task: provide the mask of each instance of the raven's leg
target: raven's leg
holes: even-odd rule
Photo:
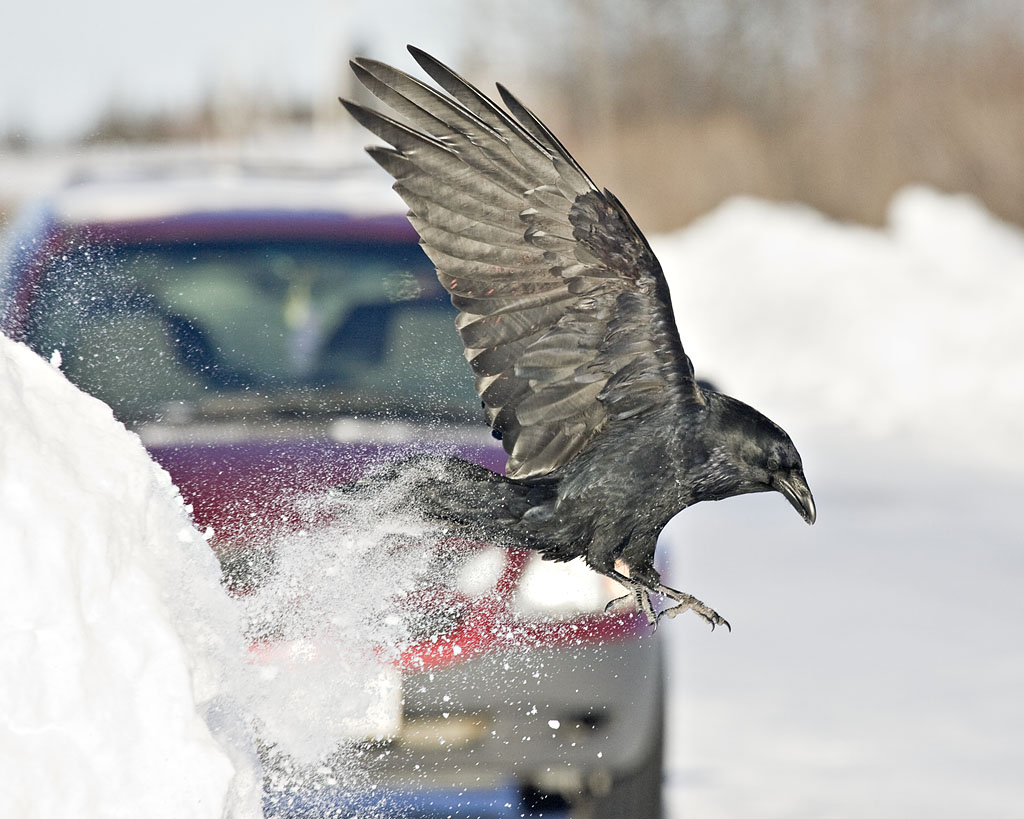
[[[698,599],[690,595],[671,588],[657,582],[650,590],[677,601],[676,605],[661,612],[658,616],[666,616],[672,618],[688,610],[692,610],[711,624],[712,630],[717,626],[723,625],[731,632],[731,625],[715,611]]]

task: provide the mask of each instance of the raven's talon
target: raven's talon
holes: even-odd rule
[[[636,608],[635,598],[632,592],[615,598],[608,602],[603,611],[607,614],[621,614]]]
[[[654,609],[648,593],[641,589],[637,589],[635,593],[636,597],[636,602],[638,610],[642,611],[649,625],[656,631],[658,622],[658,615]]]
[[[687,611],[691,610],[711,625],[712,632],[718,626],[724,625],[731,633],[731,626],[727,620],[698,600],[690,596],[679,593],[679,598],[672,595],[666,595],[678,601],[677,604],[660,612],[658,618],[665,617],[673,618]]]
[[[634,585],[629,593],[611,600],[605,607],[605,613],[622,614],[632,610],[638,611],[643,613],[648,623],[656,630],[658,617],[651,603],[649,594],[642,587]]]
[[[729,622],[712,610],[710,610],[710,616],[705,614],[702,612],[698,612],[711,626],[711,630],[714,631],[717,626],[724,625],[730,633],[731,631],[731,626]]]
[[[692,608],[687,604],[678,604],[663,610],[660,612],[659,617],[667,617],[672,619]]]

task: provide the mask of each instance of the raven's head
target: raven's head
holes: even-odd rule
[[[715,417],[723,442],[722,447],[736,483],[735,494],[769,491],[777,491],[787,499],[808,524],[814,524],[816,517],[815,503],[804,474],[801,458],[789,435],[776,424],[749,406],[727,396],[715,393],[709,408]]]
[[[808,524],[813,524],[816,519],[816,510],[813,496],[806,480],[799,454],[789,437],[781,428],[777,428],[778,436],[766,442],[763,456],[758,462],[757,469],[768,489],[780,492],[792,505]]]

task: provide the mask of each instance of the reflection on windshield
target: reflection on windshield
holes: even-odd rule
[[[478,404],[453,324],[454,312],[418,245],[248,241],[235,243],[117,246],[63,257],[45,276],[28,327],[28,342],[44,356],[60,348],[66,374],[76,384],[110,404],[121,419],[135,421],[157,417],[174,403],[228,412],[233,405],[251,408],[256,395],[264,407],[316,409],[312,394],[331,403],[320,411],[375,408],[385,412],[434,415],[471,410]]]

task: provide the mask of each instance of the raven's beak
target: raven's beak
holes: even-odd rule
[[[805,478],[798,468],[787,474],[776,473],[772,478],[772,487],[781,493],[801,515],[808,524],[814,524],[816,517],[816,511],[813,497]]]

